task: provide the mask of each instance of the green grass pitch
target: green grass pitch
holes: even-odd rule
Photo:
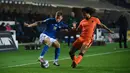
[[[23,46],[19,46],[19,49],[16,51],[14,51],[0,52],[0,73],[130,73],[130,48],[124,49],[125,48],[120,49],[118,46],[118,43],[106,44],[108,45],[102,46],[92,46],[85,54],[81,63],[75,68],[71,68],[71,66],[70,66],[72,62],[69,57],[68,53],[69,51],[69,47],[65,44],[62,43],[61,46],[61,54],[59,60],[60,66],[58,67],[54,66],[52,61],[54,58],[54,48],[50,48],[46,54],[45,57],[45,59],[49,60],[49,64],[50,64],[49,68],[45,69],[40,67],[40,63],[37,60],[39,56],[42,49],[40,50],[24,50],[24,48]],[[130,42],[128,42],[128,46],[130,47]]]

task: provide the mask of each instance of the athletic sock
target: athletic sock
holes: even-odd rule
[[[45,45],[41,53],[40,58],[43,58],[45,54],[48,50],[49,46],[47,45]]]
[[[80,63],[82,59],[84,54],[82,53],[81,52],[77,58],[76,57],[75,63],[78,64]]]
[[[55,48],[55,61],[59,61],[58,60],[60,53],[60,48]]]

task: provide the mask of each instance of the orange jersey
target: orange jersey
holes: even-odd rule
[[[79,28],[81,29],[81,33],[80,37],[91,38],[93,37],[94,31],[96,27],[96,25],[101,24],[100,20],[99,19],[95,17],[91,17],[89,20],[83,19],[80,23]]]

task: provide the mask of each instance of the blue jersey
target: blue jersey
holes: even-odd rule
[[[52,38],[56,38],[56,32],[59,31],[60,27],[61,29],[61,24],[63,24],[63,22],[58,22],[60,23],[56,22],[56,19],[54,18],[48,18],[47,20],[46,18],[45,25],[46,23],[46,27],[45,31],[42,32]]]

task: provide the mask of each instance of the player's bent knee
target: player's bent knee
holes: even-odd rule
[[[50,47],[51,46],[51,42],[47,41],[49,42],[44,43]]]
[[[53,43],[53,46],[56,48],[60,48],[60,45],[58,41],[57,41]]]

